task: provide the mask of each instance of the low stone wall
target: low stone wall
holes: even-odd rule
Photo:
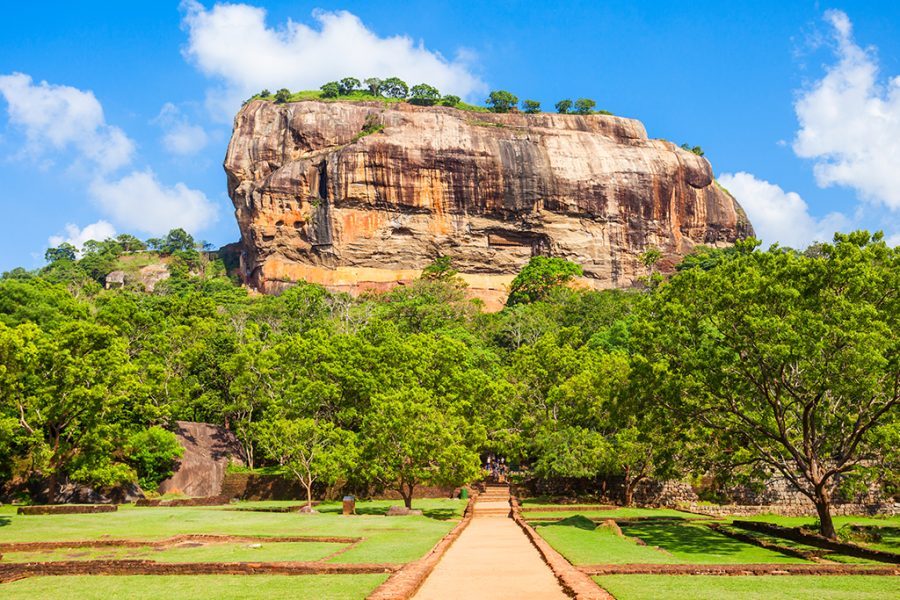
[[[277,475],[269,475],[250,473],[227,473],[222,484],[221,494],[230,499],[253,500],[306,500],[306,491],[300,483]],[[327,488],[323,486],[316,486],[313,490],[313,497],[319,500],[336,500],[347,494],[363,498],[398,500],[402,498],[395,490],[383,490],[372,488],[359,490],[349,489]],[[460,488],[444,486],[424,486],[415,488],[415,498],[449,498],[458,496]]]
[[[900,574],[900,568],[887,565],[823,564],[791,564],[787,563],[769,564],[657,564],[616,564],[579,566],[578,570],[590,576],[611,575],[706,575],[729,576],[764,575],[833,575],[837,576],[856,575],[870,575],[893,576]]]
[[[231,501],[229,496],[220,495],[220,496],[186,498],[164,499],[142,499],[137,501],[135,505],[141,507],[180,507],[203,506],[218,506],[227,504]]]
[[[70,514],[84,514],[116,512],[118,506],[105,504],[103,505],[52,505],[22,506],[17,509],[17,514],[22,515],[47,515]]]
[[[774,514],[783,516],[804,517],[816,517],[817,513],[814,506],[808,499],[805,504],[745,505],[730,504],[724,505],[698,504],[694,503],[675,506],[676,508],[690,512],[716,517],[743,516],[753,516],[763,514]],[[879,515],[892,516],[900,515],[900,504],[894,503],[884,503],[880,504],[837,504],[832,507],[832,516],[838,516]]]

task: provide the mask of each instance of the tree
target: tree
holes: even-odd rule
[[[55,263],[59,261],[64,261],[75,262],[78,250],[75,246],[67,242],[64,242],[57,247],[47,249],[45,253],[45,260],[49,263]]]
[[[286,469],[305,488],[307,499],[307,509],[312,511],[312,490],[315,483],[321,481],[331,484],[350,470],[357,460],[356,437],[352,432],[339,429],[329,422],[308,418],[290,419],[280,418],[275,420],[257,423],[254,428],[258,444],[267,456]]]
[[[506,113],[513,109],[518,103],[518,98],[510,92],[502,90],[495,90],[490,93],[486,102],[490,111],[498,113]]]
[[[784,476],[815,505],[824,537],[836,537],[831,515],[832,487],[837,476],[859,470],[861,464],[879,465],[887,449],[880,446],[879,427],[897,420],[900,380],[900,254],[886,245],[880,234],[835,234],[834,243],[821,246],[821,256],[808,256],[774,247],[765,252],[748,250],[756,241],[739,243],[738,253],[709,270],[693,268],[681,271],[654,294],[631,339],[642,342],[657,388],[672,390],[668,403],[674,415],[704,424],[718,435],[721,458],[734,466],[763,466]]]
[[[592,114],[593,110],[596,106],[596,102],[594,100],[586,98],[580,98],[575,101],[574,105],[576,114],[587,115]]]
[[[583,272],[580,266],[564,259],[555,257],[533,256],[529,262],[517,275],[511,283],[507,306],[513,306],[517,304],[534,302],[543,298],[554,288],[564,285],[576,276],[581,276]]]
[[[689,144],[685,143],[681,145],[681,149],[691,152],[701,157],[705,155],[705,153],[700,146],[693,146],[692,148]]]
[[[381,96],[382,88],[382,79],[375,77],[365,79],[363,83],[366,85],[368,91],[371,95],[376,97]]]
[[[409,86],[403,81],[396,77],[391,77],[382,81],[379,88],[381,94],[389,98],[403,99],[407,97],[409,92]]]
[[[559,114],[568,114],[573,104],[570,99],[565,99],[560,101],[555,104],[555,108]]]
[[[416,486],[423,485],[462,485],[476,478],[480,471],[480,461],[476,448],[467,444],[465,420],[449,411],[439,409],[433,393],[418,387],[410,387],[397,392],[374,396],[370,408],[364,419],[361,436],[366,440],[364,460],[369,476],[399,492],[407,508],[411,508]]]
[[[455,107],[456,105],[460,103],[461,99],[459,96],[453,95],[445,95],[441,100],[441,104],[445,106]]]
[[[357,78],[351,77],[345,77],[340,81],[339,86],[339,92],[341,96],[345,96],[349,95],[360,87],[361,83]]]
[[[117,236],[115,240],[121,247],[123,252],[130,253],[143,251],[147,248],[146,244],[136,237],[126,233],[124,233]]]
[[[530,114],[536,114],[541,112],[541,107],[540,102],[533,100],[524,100],[522,103],[523,112]]]
[[[175,434],[159,427],[154,426],[131,434],[126,441],[123,449],[126,462],[135,469],[141,489],[155,491],[161,482],[173,474],[177,459],[183,455],[184,449],[179,443]]]
[[[271,96],[271,92],[266,88],[264,88],[258,95],[262,98],[267,98]]]
[[[453,278],[458,274],[457,270],[452,267],[452,257],[442,255],[437,258],[423,270],[421,276],[423,279],[438,280],[449,280]]]
[[[410,91],[410,102],[416,104],[430,106],[436,104],[441,98],[440,92],[434,87],[427,84],[421,83],[412,87]]]
[[[289,102],[291,98],[291,91],[285,88],[283,88],[278,90],[275,94],[274,99],[275,103],[281,104]]]
[[[166,254],[173,254],[179,251],[194,251],[196,246],[194,238],[183,229],[177,228],[169,231],[159,248],[160,251]]]
[[[321,96],[324,98],[335,98],[341,95],[341,84],[335,81],[324,83],[320,88],[321,90]]]

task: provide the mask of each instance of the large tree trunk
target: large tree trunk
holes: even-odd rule
[[[402,483],[401,482],[399,491],[404,501],[405,506],[408,510],[412,508],[412,504],[414,485],[410,484],[407,486]]]
[[[820,524],[820,533],[825,537],[831,539],[836,539],[836,533],[831,513],[831,505],[830,496],[825,486],[824,482],[815,487],[815,494],[814,502],[817,512]]]

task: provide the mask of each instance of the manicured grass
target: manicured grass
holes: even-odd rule
[[[805,544],[784,538],[759,532],[741,529],[734,527],[724,526],[726,530],[729,530],[743,535],[747,535],[759,540],[794,549],[810,552],[822,552],[821,548]],[[831,561],[849,564],[884,564],[877,561],[869,560],[861,558],[834,553],[826,553],[822,557]]]
[[[731,600],[893,600],[900,599],[900,582],[897,577],[885,576],[675,576],[653,575],[618,575],[593,578],[619,600],[720,600],[724,598]]]
[[[593,523],[582,517],[574,517],[558,523],[546,523],[532,522],[531,524],[540,535],[574,565],[643,563],[651,564],[680,562],[670,555],[646,546],[640,546],[633,541],[619,537],[608,528],[602,526],[594,528]]]
[[[191,547],[176,547],[161,549],[150,547],[67,548],[42,551],[16,552],[8,552],[3,555],[3,562],[38,562],[76,560],[149,560],[157,562],[270,562],[293,561],[318,561],[346,547],[348,544],[315,542],[259,543],[240,542],[242,543],[207,544]]]
[[[676,522],[643,522],[623,525],[622,530],[627,536],[640,538],[650,546],[657,546],[672,554],[679,562],[700,564],[749,563],[803,563],[807,561],[733,539],[718,533],[702,525]]]
[[[643,540],[648,545],[642,546],[633,540],[620,538],[604,526],[593,528],[593,523],[584,517],[575,517],[556,523],[532,523],[538,533],[571,562],[578,565],[595,564],[665,563],[700,564],[785,563],[803,563],[807,561],[738,541],[717,533],[703,526],[684,522],[646,522],[624,525],[621,529],[626,536]]]
[[[870,525],[892,527],[900,527],[900,515],[896,516],[835,516],[833,519],[835,527],[839,529],[847,524]],[[760,521],[777,524],[787,527],[797,527],[802,526],[813,528],[816,519],[811,517],[789,517],[767,514],[769,515],[758,515],[746,517],[733,517],[737,520]]]
[[[226,507],[141,508],[125,505],[114,513],[72,515],[19,516],[7,511],[0,518],[0,542],[29,541],[58,541],[107,538],[162,540],[178,534],[197,534],[201,533],[258,536],[328,536],[365,538],[358,546],[334,559],[343,563],[361,562],[404,563],[419,558],[456,524],[456,520],[440,520],[423,516],[381,517],[390,504],[401,504],[396,501],[358,502],[358,516],[343,516],[337,503],[323,506],[321,514],[275,513],[236,511]],[[413,503],[431,515],[448,518],[461,514],[465,501],[449,499],[422,499]]]
[[[108,600],[118,598],[133,600],[195,600],[199,598],[222,600],[263,600],[314,599],[347,600],[364,598],[387,578],[386,574],[371,575],[250,576],[70,576],[29,578],[0,586],[0,595],[6,600]]]

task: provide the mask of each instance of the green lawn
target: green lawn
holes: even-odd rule
[[[900,527],[900,515],[896,516],[835,516],[833,520],[836,528],[840,528],[847,524],[870,525],[892,527]],[[765,514],[746,517],[735,517],[736,520],[760,521],[777,524],[787,527],[796,527],[800,526],[813,527],[816,519],[811,517],[788,517],[777,515]]]
[[[348,546],[339,543],[303,542],[273,543],[264,542],[258,544],[242,542],[240,543],[217,543],[159,549],[147,546],[141,547],[72,548],[23,552],[8,552],[3,555],[3,562],[37,562],[75,560],[151,560],[157,562],[270,562],[293,561],[318,561]]]
[[[163,539],[179,534],[198,534],[202,533],[256,536],[317,536],[362,537],[367,538],[349,551],[335,558],[335,562],[351,562],[405,563],[419,558],[456,524],[454,517],[460,515],[465,506],[465,501],[452,499],[422,499],[414,502],[414,506],[424,509],[429,516],[381,517],[390,504],[401,504],[397,501],[362,502],[357,504],[358,516],[342,516],[339,503],[330,503],[319,508],[320,514],[250,512],[231,510],[231,506],[215,507],[142,508],[124,505],[115,513],[72,515],[18,516],[6,506],[0,513],[0,542],[29,541],[58,541],[106,538],[121,539]]]
[[[647,545],[643,547],[633,540],[620,538],[604,526],[593,528],[593,523],[583,517],[574,517],[557,523],[532,522],[536,531],[571,562],[576,565],[599,564],[658,563],[713,564],[768,563],[802,563],[806,561],[729,538],[700,525],[683,522],[645,522],[623,525],[622,530],[625,535],[643,540]]]
[[[193,600],[200,598],[223,600],[262,600],[313,599],[347,600],[364,598],[387,578],[386,574],[371,575],[246,576],[70,576],[29,578],[0,586],[0,595],[5,600],[108,600],[118,598],[133,600]]]
[[[595,581],[620,600],[720,600],[726,598],[731,600],[900,600],[900,581],[897,577],[885,576],[674,576],[652,575],[617,575],[594,577]]]

